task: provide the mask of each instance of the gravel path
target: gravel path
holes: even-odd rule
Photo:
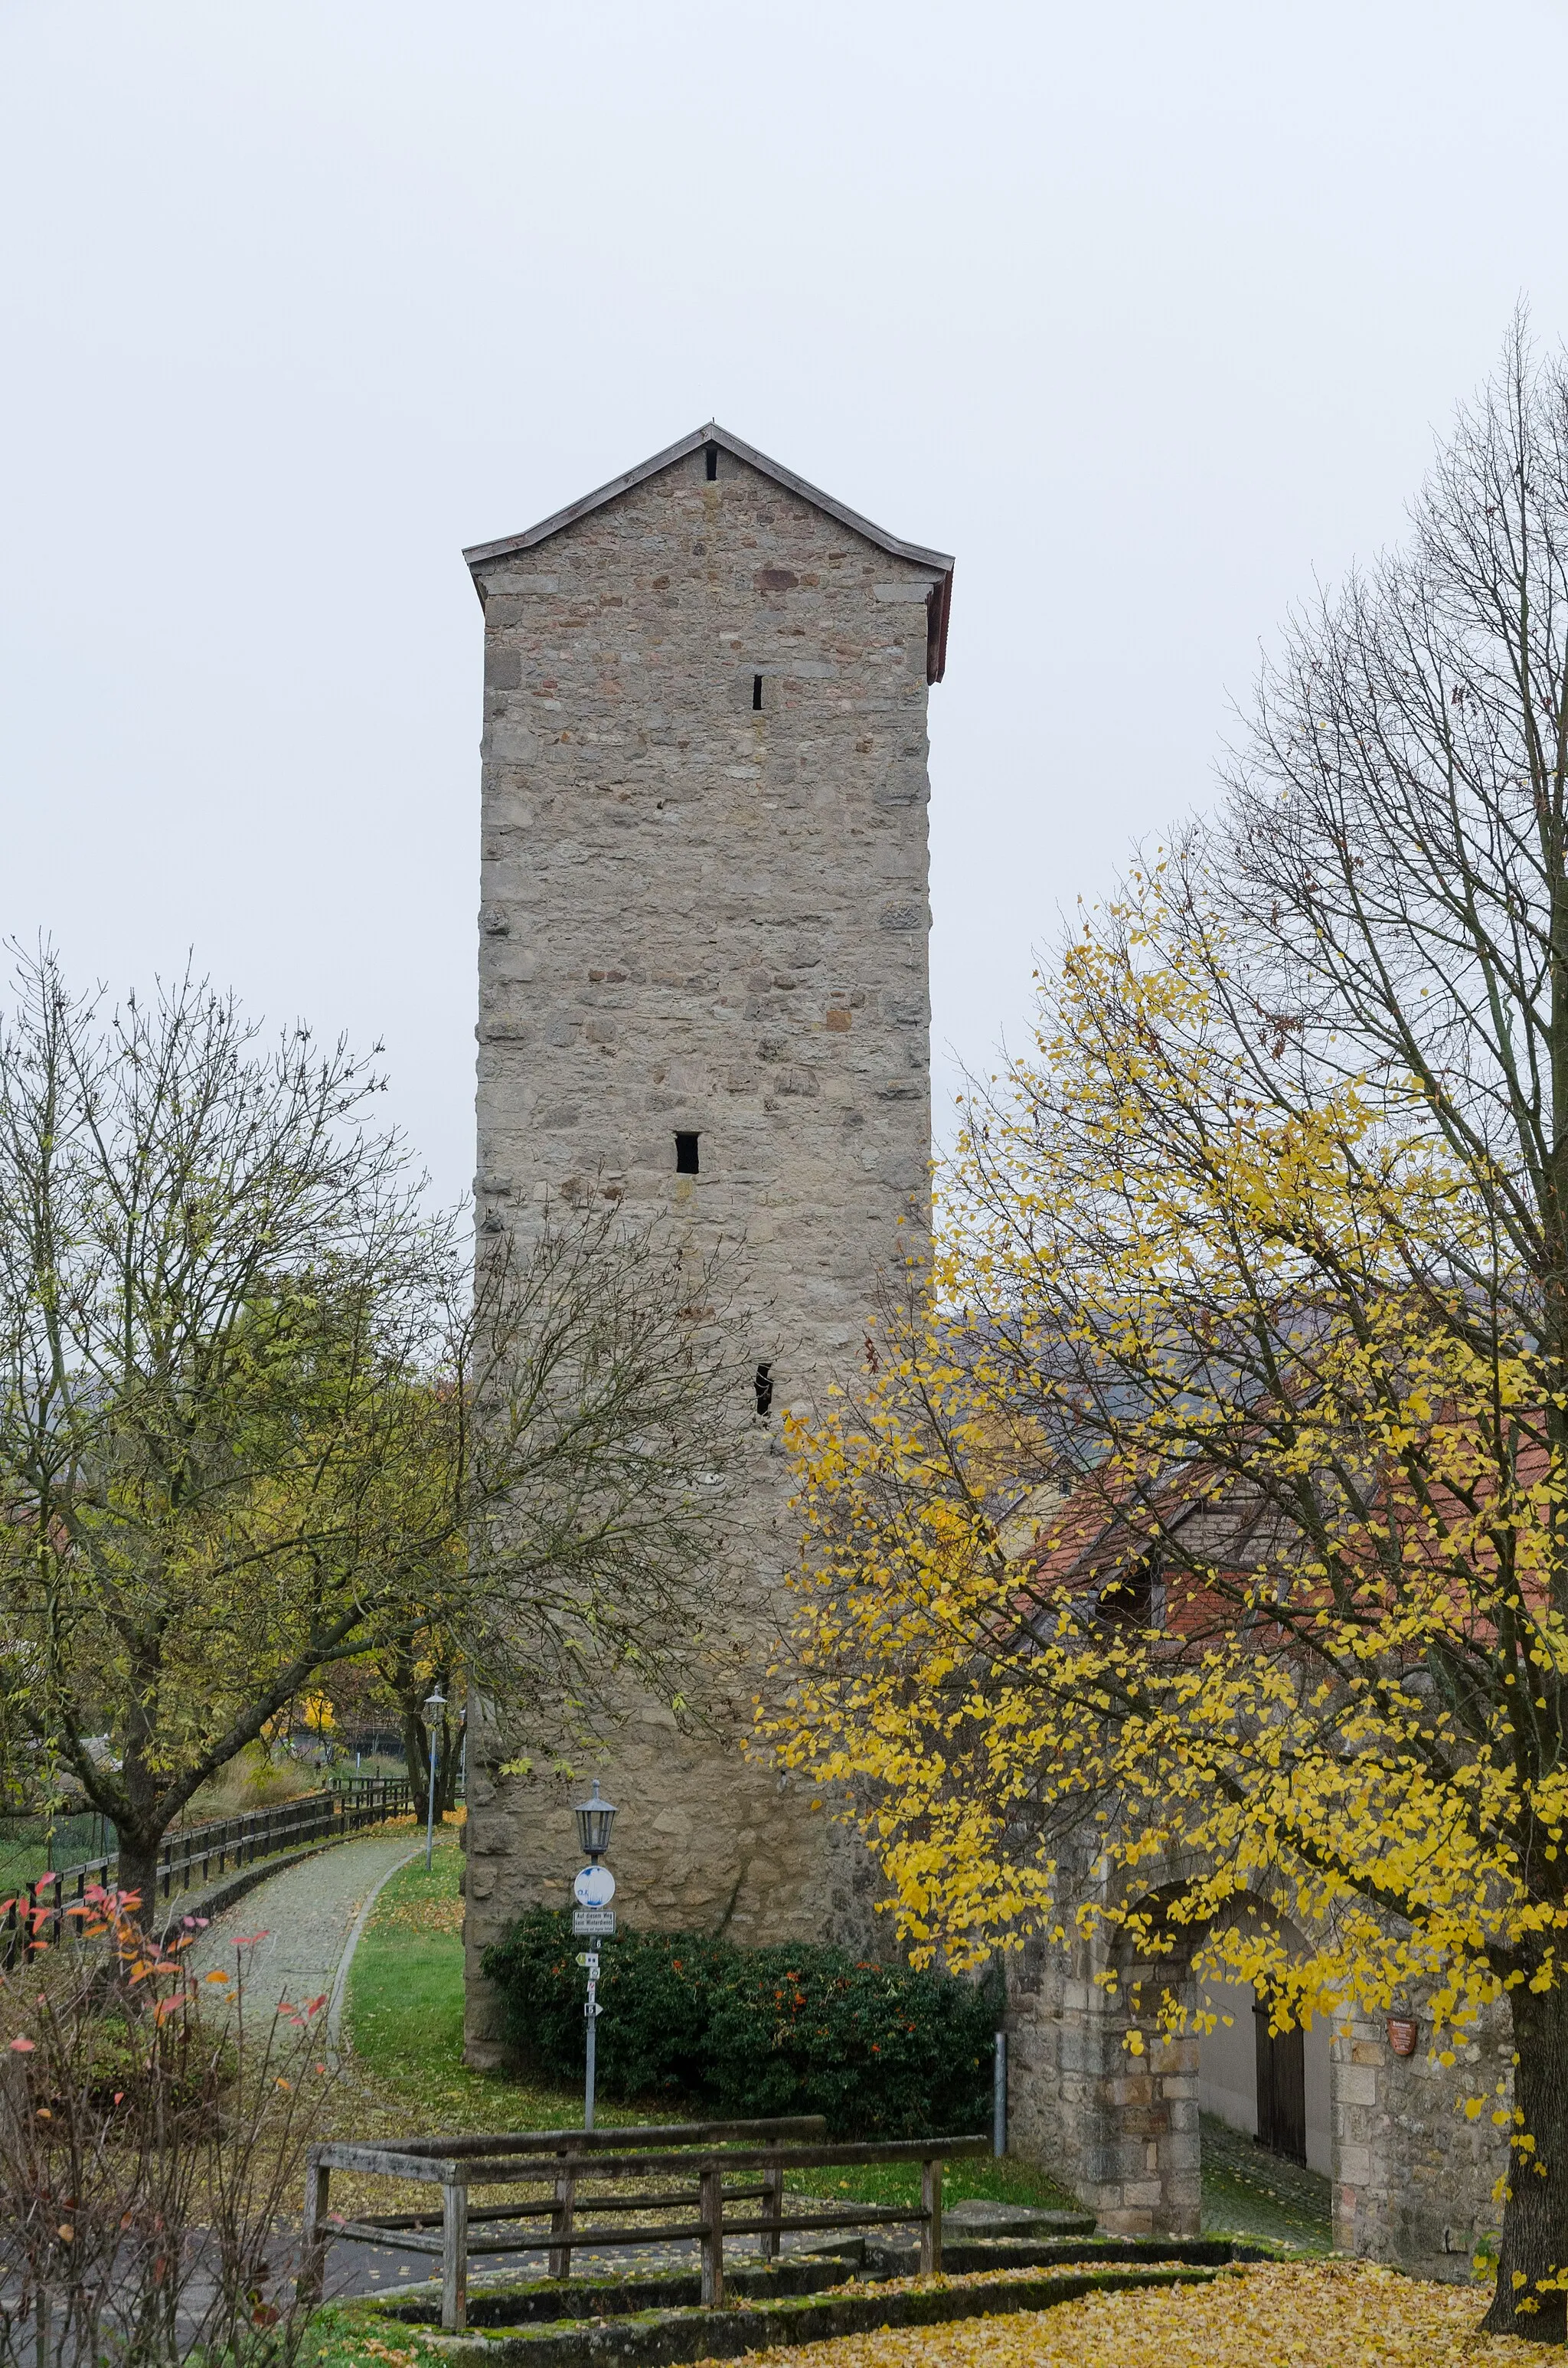
[[[404,1834],[340,1842],[270,1878],[213,1921],[189,1952],[189,1961],[199,1975],[214,1969],[234,1975],[238,1938],[263,1934],[244,1953],[244,1974],[246,1996],[269,2014],[280,1998],[300,2006],[320,1994],[333,1995],[346,1946],[370,1896],[383,1879],[422,1848]]]

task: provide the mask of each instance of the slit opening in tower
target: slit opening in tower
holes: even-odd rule
[[[704,447],[707,481],[716,481],[718,474],[719,448],[716,442],[709,441]]]
[[[696,1175],[699,1172],[699,1134],[696,1132],[677,1132],[675,1136],[676,1173],[687,1175]]]
[[[766,1417],[770,1413],[773,1396],[772,1365],[770,1360],[761,1360],[756,1365],[755,1378],[756,1406],[758,1416]]]
[[[754,675],[753,683],[752,704],[754,711],[761,712],[763,705],[763,676],[759,673]]]

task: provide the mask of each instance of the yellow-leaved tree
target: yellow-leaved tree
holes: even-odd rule
[[[1262,1985],[1286,2017],[1421,2001],[1440,2039],[1506,2000],[1517,2052],[1512,2098],[1471,2097],[1513,2139],[1492,2328],[1562,2340],[1568,2266],[1568,368],[1533,363],[1518,326],[1499,375],[1446,447],[1415,511],[1412,544],[1290,628],[1213,822],[1187,830],[1071,941],[1044,987],[1034,1050],[969,1098],[932,1262],[884,1319],[863,1377],[796,1440],[807,1522],[790,1707],[774,1734],[788,1761],[846,1788],[911,1944],[961,1964],[1059,1921],[1066,1865],[1108,1869],[1096,1913],[1113,1923],[1161,1873],[1185,1870],[1143,1951],[1200,1932],[1209,1966]],[[1253,1893],[1287,1903],[1312,1944],[1296,1963],[1239,1906]]]

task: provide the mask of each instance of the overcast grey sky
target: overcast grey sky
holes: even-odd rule
[[[935,1042],[975,1062],[1028,1011],[1031,954],[1079,896],[1102,893],[1133,837],[1205,798],[1228,709],[1288,604],[1396,532],[1435,430],[1491,364],[1520,290],[1545,340],[1568,332],[1568,0],[1257,0],[938,6],[932,0],[0,0],[0,209],[6,360],[0,378],[0,928],[55,936],[74,975],[130,984],[195,955],[258,1012],[386,1041],[397,1112],[449,1195],[470,1179],[481,618],[459,549],[527,525],[711,416],[899,534],[958,553],[948,681],[932,699]]]

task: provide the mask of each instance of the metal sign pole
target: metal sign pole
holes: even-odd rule
[[[595,2125],[595,2102],[597,2059],[597,2021],[599,2010],[597,2002],[597,1984],[599,1969],[599,1959],[597,1952],[589,1952],[587,1957],[588,1980],[585,2009],[586,2024],[585,2064],[585,2131],[592,2131]]]
[[[427,1734],[427,1753],[429,1767],[429,1782],[427,1809],[426,1867],[430,1868],[432,1861],[437,1768],[437,1734],[448,1705],[437,1683],[423,1704],[423,1716]]]
[[[588,1940],[588,1948],[576,1960],[587,1972],[585,2013],[585,2132],[595,2127],[597,2003],[597,1987],[600,1971],[599,1940],[616,1932],[616,1917],[609,1904],[616,1893],[615,1876],[599,1861],[608,1838],[609,1824],[616,1813],[614,1805],[603,1802],[596,1781],[592,1800],[577,1805],[580,1839],[591,1862],[574,1878],[573,1891],[576,1905],[573,1917],[574,1934]]]
[[[994,2155],[998,2157],[1006,2155],[1007,2140],[1007,2042],[1005,2029],[999,2029],[994,2036]]]

